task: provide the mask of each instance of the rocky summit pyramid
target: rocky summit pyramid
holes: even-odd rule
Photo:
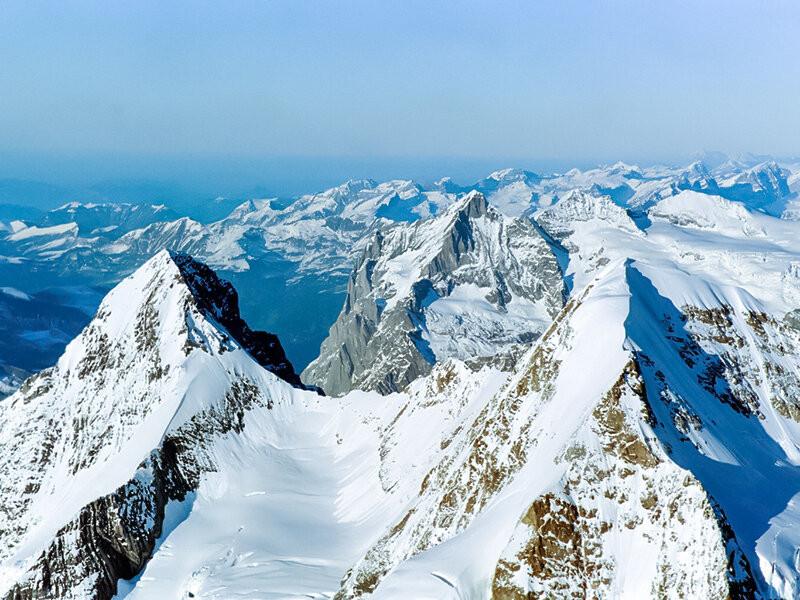
[[[433,365],[449,358],[488,359],[514,351],[515,346],[532,343],[546,328],[563,305],[565,291],[559,263],[547,243],[528,219],[512,219],[489,207],[482,193],[472,192],[434,219],[378,231],[360,258],[349,281],[344,307],[321,348],[320,355],[303,373],[304,378],[336,396],[356,388],[386,393],[404,389],[411,381],[430,372]]]
[[[800,590],[800,277],[799,223],[768,215],[729,198],[687,188],[633,212],[598,190],[573,192],[527,216],[503,217],[475,193],[435,217],[381,230],[354,269],[347,303],[306,382],[332,385],[331,371],[349,391],[336,398],[302,386],[275,336],[251,331],[238,314],[236,292],[208,268],[187,256],[160,252],[108,294],[91,324],[70,344],[55,366],[36,375],[0,404],[0,590],[7,600],[42,598],[106,599],[353,598],[519,599],[524,598],[795,598]],[[357,355],[352,372],[330,367]]]

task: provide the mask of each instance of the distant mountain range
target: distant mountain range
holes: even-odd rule
[[[242,292],[242,312],[253,324],[279,333],[291,358],[301,369],[312,361],[341,307],[351,269],[375,232],[393,224],[418,222],[436,215],[473,190],[482,193],[491,207],[508,216],[527,218],[575,191],[608,198],[636,218],[660,200],[689,189],[743,203],[749,209],[790,220],[800,216],[800,166],[751,156],[735,160],[714,156],[683,167],[639,167],[620,163],[583,171],[543,174],[515,169],[499,170],[471,185],[459,185],[446,177],[427,187],[406,179],[379,183],[369,180],[349,181],[335,188],[289,200],[250,200],[240,204],[219,220],[202,223],[163,205],[86,203],[72,202],[35,216],[23,211],[17,218],[9,206],[0,220],[0,277],[27,294],[56,293],[59,288],[83,289],[85,297],[95,299],[88,307],[87,315],[95,308],[100,291],[107,290],[162,248],[185,252],[200,258],[232,280]],[[14,358],[0,353],[0,364],[29,371],[40,367],[23,356]],[[55,334],[48,343],[54,348],[62,348],[64,342]]]
[[[429,190],[409,181],[354,181],[280,208],[268,200],[251,200],[209,225],[167,213],[164,207],[67,205],[35,222],[4,222],[2,304],[8,337],[64,350],[53,364],[21,382],[22,341],[5,346],[7,389],[20,388],[0,403],[0,596],[8,600],[202,598],[496,598],[796,598],[800,592],[800,225],[796,217],[796,179],[791,166],[720,161],[674,169],[615,166],[550,176],[505,169],[465,188],[443,179]],[[273,319],[296,345],[323,342],[302,374],[279,337],[248,324],[239,302],[264,321]],[[79,291],[114,285],[78,334],[75,324],[97,301]],[[65,291],[53,302],[37,285]],[[238,291],[213,269],[245,285]]]

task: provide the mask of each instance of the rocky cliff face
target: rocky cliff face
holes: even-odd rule
[[[240,316],[238,294],[230,282],[221,279],[209,267],[185,254],[172,253],[170,256],[180,271],[184,282],[192,294],[197,306],[207,318],[212,319],[221,326],[262,366],[292,385],[300,386],[301,382],[287,358],[278,338],[273,334],[261,331],[253,331]]]
[[[344,308],[321,348],[320,355],[303,373],[304,380],[320,386],[329,394],[339,395],[356,388],[386,393],[404,389],[411,381],[429,372],[433,364],[448,358],[468,359],[493,356],[511,350],[515,344],[528,344],[541,334],[563,303],[564,287],[559,266],[548,245],[527,220],[506,218],[488,205],[482,195],[474,192],[432,221],[378,231],[360,259],[350,279]]]

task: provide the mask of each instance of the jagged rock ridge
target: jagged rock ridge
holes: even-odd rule
[[[195,260],[187,254],[171,253],[170,255],[180,271],[185,282],[192,293],[198,306],[206,316],[213,319],[227,330],[238,343],[261,365],[292,385],[301,385],[300,379],[287,357],[276,335],[261,331],[253,331],[241,317],[239,311],[238,293],[230,282],[221,279],[205,264]]]
[[[431,221],[378,231],[362,255],[350,279],[344,307],[321,348],[320,355],[303,373],[304,380],[321,386],[328,394],[339,395],[355,388],[387,393],[404,389],[411,381],[429,372],[433,364],[451,357],[464,359],[492,357],[534,340],[546,327],[563,304],[564,286],[557,260],[530,221],[505,217],[488,205],[483,195],[474,192]]]

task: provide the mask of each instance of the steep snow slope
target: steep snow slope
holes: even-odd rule
[[[623,209],[601,196],[576,195],[536,214],[536,221],[569,251],[568,276],[574,279],[575,289],[580,289],[592,279],[597,269],[614,259],[644,258],[653,263],[661,261],[665,273],[684,271],[698,276],[697,286],[701,288],[709,281],[722,285],[741,286],[759,298],[769,309],[783,314],[798,306],[798,260],[800,244],[795,223],[750,211],[744,205],[717,196],[691,191],[683,191],[654,205],[637,225]]]
[[[355,565],[339,595],[344,599],[372,593],[375,598],[452,598],[585,597],[747,597],[755,588],[746,560],[728,530],[723,515],[694,476],[671,459],[667,447],[660,445],[636,356],[628,348],[626,325],[633,292],[624,262],[608,266],[586,290],[572,299],[524,359],[511,379],[445,443],[440,461],[426,476],[404,515]]]
[[[754,356],[767,356],[795,339],[766,322],[753,326],[735,316],[730,321],[669,307],[650,279],[657,267],[636,261],[613,261],[600,270],[591,284],[571,300],[509,378],[493,370],[474,373],[459,363],[445,363],[401,393],[377,401],[360,392],[336,402],[317,400],[328,416],[317,420],[295,405],[305,418],[295,422],[287,405],[281,416],[303,443],[305,458],[299,465],[274,443],[262,479],[237,460],[246,453],[224,449],[243,466],[204,480],[189,516],[167,536],[132,592],[134,598],[190,592],[196,597],[263,597],[266,588],[280,597],[319,593],[352,561],[338,597],[435,598],[517,597],[528,593],[559,596],[748,598],[774,590],[789,596],[797,576],[790,562],[792,513],[781,510],[786,499],[778,490],[800,490],[787,444],[766,443],[774,418],[788,437],[797,439],[792,421],[748,393],[748,372],[733,373]],[[721,338],[761,327],[776,337],[768,351],[755,346],[726,356]],[[765,539],[783,540],[777,545],[753,536],[763,522],[769,529]],[[325,438],[339,449],[338,459],[319,448]],[[776,469],[783,477],[780,487],[763,485]],[[778,364],[796,369],[796,354],[788,353]],[[244,431],[256,432],[255,413],[246,417]],[[309,556],[317,557],[315,575],[308,573]],[[306,503],[298,501],[300,495],[319,489]],[[290,535],[304,526],[311,526],[312,534]],[[350,473],[346,487],[331,481]],[[767,419],[749,412],[758,405]],[[355,467],[351,450],[364,461]]]
[[[55,366],[26,381],[19,392],[3,401],[0,428],[0,494],[4,498],[0,515],[2,578],[5,586],[18,582],[9,594],[57,596],[70,590],[76,597],[112,591],[117,576],[139,570],[161,525],[165,500],[185,496],[188,474],[162,471],[177,468],[164,453],[165,435],[179,430],[191,432],[203,415],[219,428],[233,427],[214,420],[236,418],[224,413],[255,401],[254,378],[275,379],[268,371],[300,385],[275,336],[250,330],[239,317],[235,290],[193,259],[161,252],[107,296],[91,324],[71,344]],[[147,493],[119,488],[133,477],[135,486],[156,487]],[[108,546],[109,528],[128,537]],[[169,482],[156,481],[169,473]],[[161,448],[159,457],[150,453]]]
[[[544,330],[563,303],[563,284],[556,258],[534,227],[526,219],[510,219],[489,206],[481,194],[472,192],[436,219],[378,232],[361,257],[350,280],[344,308],[320,350],[320,356],[303,373],[304,380],[320,386],[330,394],[339,395],[352,389],[374,389],[384,393],[401,390],[417,377],[427,374],[433,364],[449,358],[469,359],[492,357],[512,349],[512,345],[531,342]]]
[[[506,376],[488,368],[475,378],[466,367],[454,365],[436,383],[420,383],[411,393],[376,404],[374,398],[358,393],[339,403],[287,384],[296,379],[275,340],[250,331],[237,317],[235,292],[201,264],[183,256],[160,253],[109,294],[92,324],[71,344],[56,367],[32,379],[2,405],[3,556],[2,583],[7,598],[109,598],[117,592],[135,597],[248,597],[286,597],[335,592],[347,568],[399,513],[398,503],[410,495],[436,456],[435,450],[459,423],[463,412],[476,411]],[[401,434],[408,449],[427,448],[424,456],[409,451],[382,460],[383,432],[406,411],[408,428]],[[136,577],[153,552],[154,557],[141,577]],[[429,405],[423,415],[412,408]]]
[[[670,450],[673,460],[693,473],[717,502],[751,566],[757,584],[766,596],[796,597],[798,576],[795,557],[799,549],[793,499],[800,490],[800,431],[798,403],[800,396],[800,331],[785,315],[768,316],[762,304],[740,287],[709,285],[697,287],[692,278],[678,272],[666,279],[660,268],[636,261],[629,276],[633,293],[627,325],[630,345],[639,360],[661,443]]]
[[[420,382],[406,395],[393,395],[376,404],[374,397],[356,393],[338,402],[323,398],[296,395],[291,403],[277,402],[271,411],[251,411],[245,416],[242,433],[214,445],[216,470],[199,485],[189,515],[164,540],[127,598],[184,597],[188,591],[198,598],[279,598],[330,597],[336,592],[347,569],[392,522],[400,518],[404,500],[414,494],[442,442],[459,423],[463,412],[473,414],[506,377],[494,371],[483,371],[480,380],[462,366],[453,366],[440,386]],[[405,444],[403,450],[386,457],[383,449],[398,438]]]
[[[800,301],[800,239],[796,224],[749,211],[744,205],[707,194],[686,191],[657,203],[648,213],[649,224],[642,231],[627,233],[607,219],[595,218],[573,225],[562,243],[571,249],[568,272],[579,286],[594,277],[600,263],[627,258],[633,260],[629,268],[632,291],[631,311],[626,323],[631,347],[636,352],[649,395],[658,427],[654,430],[677,463],[692,471],[720,505],[754,572],[755,580],[764,593],[793,598],[797,593],[797,570],[794,557],[798,546],[791,531],[794,497],[798,490],[797,463],[799,436],[796,402],[800,395],[800,354],[797,306]],[[539,216],[543,227],[553,229],[557,209],[548,209]]]

